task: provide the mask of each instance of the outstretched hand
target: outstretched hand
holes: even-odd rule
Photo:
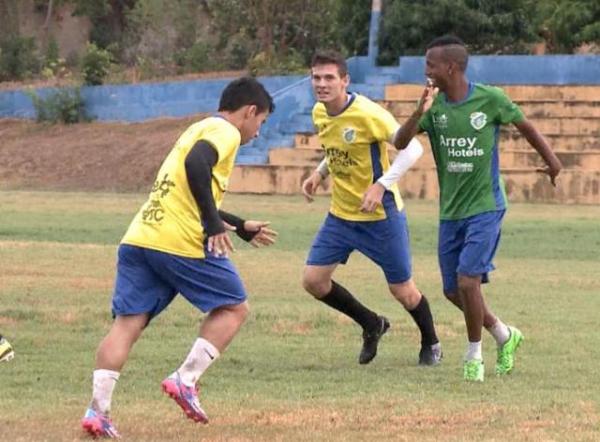
[[[244,224],[244,229],[249,232],[257,232],[250,242],[252,246],[257,248],[263,246],[269,246],[275,243],[278,233],[268,227],[271,223],[268,221],[259,221],[247,220]]]
[[[556,178],[560,172],[560,168],[558,168],[550,166],[544,166],[546,167],[542,167],[536,168],[536,172],[548,175],[550,178],[551,183],[555,188],[556,186]]]
[[[305,198],[308,203],[314,201],[314,196],[318,187],[321,183],[323,181],[323,177],[321,175],[318,171],[314,171],[307,179],[303,181],[302,186],[302,191]]]
[[[227,231],[234,231],[237,229],[235,227],[225,222],[222,224],[224,224],[226,231],[209,237],[207,243],[207,248],[209,252],[213,252],[215,255],[227,257],[230,252],[235,252],[235,249],[233,243],[229,237]]]

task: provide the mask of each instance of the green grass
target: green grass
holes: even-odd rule
[[[305,256],[329,204],[325,197],[308,206],[298,197],[227,195],[225,208],[246,217],[271,220],[281,237],[273,248],[257,250],[239,242],[234,258],[250,294],[252,314],[233,344],[202,379],[202,402],[212,418],[210,426],[193,426],[159,390],[160,380],[180,363],[193,341],[201,314],[179,299],[152,324],[136,346],[118,384],[112,407],[116,423],[128,440],[468,440],[600,440],[600,389],[597,372],[600,349],[598,322],[600,307],[599,206],[513,205],[508,212],[492,284],[485,288],[487,301],[504,320],[519,326],[526,336],[514,374],[505,378],[493,377],[494,345],[489,335],[484,337],[484,354],[489,374],[484,385],[466,385],[461,378],[461,360],[465,341],[464,318],[442,297],[436,257],[437,208],[431,203],[408,201],[415,279],[430,300],[446,356],[442,365],[432,369],[417,368],[418,336],[410,318],[389,295],[380,270],[357,253],[335,276],[369,306],[388,315],[393,325],[383,341],[377,359],[367,367],[356,364],[361,332],[348,320],[308,297],[299,284]],[[89,398],[95,347],[111,324],[109,306],[114,274],[116,245],[144,195],[19,192],[0,192],[0,329],[16,347],[16,359],[0,366],[0,440],[83,440],[78,423]]]

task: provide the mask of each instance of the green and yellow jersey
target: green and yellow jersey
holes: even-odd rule
[[[152,249],[192,258],[203,258],[205,233],[201,223],[201,213],[189,187],[185,167],[185,160],[189,152],[198,141],[202,140],[213,146],[218,154],[218,160],[212,171],[211,191],[217,208],[221,205],[234,165],[235,159],[241,140],[239,130],[225,119],[218,117],[210,117],[192,125],[181,135],[161,166],[147,201],[135,216],[122,240],[123,243]]]
[[[340,218],[351,221],[372,221],[386,219],[385,208],[381,206],[371,213],[364,213],[359,210],[361,205],[363,195],[371,185],[388,170],[390,164],[385,143],[390,142],[399,127],[398,123],[387,110],[365,97],[357,94],[351,94],[348,103],[342,112],[336,115],[329,115],[323,103],[317,103],[312,110],[313,123],[316,127],[321,145],[325,151],[328,167],[333,183],[330,213]],[[403,209],[403,203],[396,184],[388,191],[392,193],[398,211]]]

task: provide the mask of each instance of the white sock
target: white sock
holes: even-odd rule
[[[487,329],[489,333],[493,336],[498,346],[502,346],[503,344],[507,342],[510,337],[510,331],[506,324],[504,324],[499,318],[496,323]]]
[[[178,370],[177,370],[184,385],[189,386],[195,386],[199,378],[214,361],[219,357],[220,353],[217,348],[208,341],[202,338],[198,338],[194,344],[186,359]]]
[[[93,385],[92,408],[104,414],[109,414],[111,405],[112,396],[117,380],[119,379],[120,373],[115,371],[103,369],[96,369],[93,373]]]
[[[476,342],[469,342],[465,356],[465,360],[469,360],[476,359],[482,360],[482,343],[483,342],[480,341]]]

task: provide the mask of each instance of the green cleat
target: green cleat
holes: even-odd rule
[[[514,369],[515,354],[519,346],[524,339],[523,334],[517,328],[509,326],[510,336],[508,340],[501,346],[497,348],[496,375],[503,375],[508,374]]]
[[[478,359],[472,359],[464,362],[464,377],[465,381],[472,382],[484,382],[484,365],[482,360]]]

